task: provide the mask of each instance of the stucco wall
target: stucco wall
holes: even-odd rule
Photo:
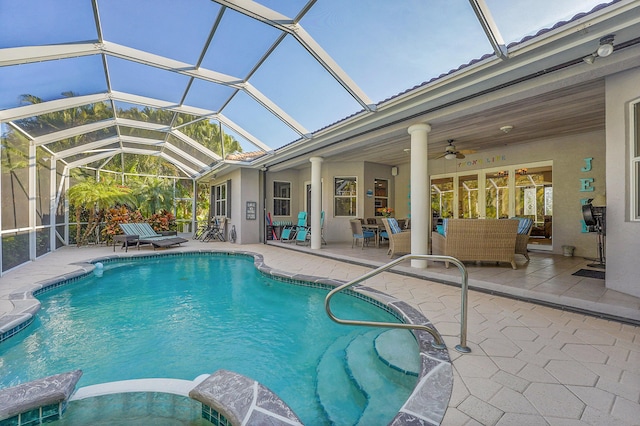
[[[248,244],[260,242],[261,232],[261,216],[263,212],[260,201],[260,186],[259,171],[254,169],[240,169],[240,194],[235,194],[235,188],[233,189],[234,193],[232,199],[234,213],[232,213],[234,220],[231,225],[236,225],[236,230],[237,238],[236,242],[240,244]],[[247,202],[256,202],[255,220],[247,219]],[[236,206],[236,199],[239,205]]]
[[[640,222],[629,221],[630,213],[629,182],[630,170],[629,155],[631,144],[630,128],[632,123],[630,115],[630,103],[640,101],[640,68],[636,68],[610,77],[606,81],[606,107],[607,187],[606,195],[607,199],[606,284],[608,288],[640,297]]]
[[[364,162],[333,162],[325,160],[322,164],[322,178],[326,188],[323,192],[322,196],[323,200],[322,204],[326,211],[325,222],[325,238],[328,242],[335,241],[351,241],[351,233],[349,221],[352,217],[341,216],[335,217],[333,198],[333,187],[334,177],[343,177],[356,176],[357,180],[357,213],[356,217],[364,217],[364,201],[366,197],[366,184],[364,180]]]
[[[231,211],[231,215],[226,224],[226,237],[228,238],[232,227],[235,226],[237,244],[247,244],[259,242],[262,234],[262,223],[261,216],[263,212],[259,198],[260,186],[259,171],[254,169],[238,169],[210,181],[211,186],[218,185],[226,181],[231,181],[230,199]],[[246,201],[253,201],[257,202],[256,220],[246,220]]]

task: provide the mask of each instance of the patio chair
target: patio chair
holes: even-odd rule
[[[383,218],[382,221],[385,227],[385,231],[388,239],[389,239],[389,248],[387,254],[391,257],[395,254],[401,253],[402,254],[406,254],[411,253],[411,231],[402,231],[398,224],[397,220],[394,218]]]
[[[214,217],[211,222],[211,226],[207,233],[203,238],[202,241],[205,242],[213,240],[218,240],[225,243],[225,229],[226,217]]]
[[[305,245],[310,243],[312,231],[311,227],[305,227],[299,229],[296,234],[296,244],[303,244]],[[325,212],[321,210],[320,219],[320,226],[321,244],[327,244],[324,238],[323,232],[324,228],[324,224]]]
[[[298,221],[296,225],[291,225],[287,226],[282,230],[281,237],[281,242],[291,242],[296,240],[296,236],[299,230],[307,228],[307,212],[301,211],[298,215]]]
[[[351,226],[352,234],[352,248],[358,244],[358,241],[361,241],[362,249],[364,249],[365,244],[368,245],[371,238],[375,238],[375,233],[372,231],[363,230],[361,221],[358,219],[353,219],[349,221]]]
[[[148,223],[129,223],[119,225],[125,235],[137,236],[136,244],[138,247],[143,244],[151,244],[155,250],[157,248],[164,248],[183,243],[189,240],[177,236],[176,231],[169,231],[161,233],[157,233]],[[126,243],[130,246],[129,242]]]
[[[530,260],[527,247],[531,232],[533,228],[534,222],[532,218],[518,217],[513,218],[519,220],[519,223],[516,240],[515,253],[523,255],[528,261]]]

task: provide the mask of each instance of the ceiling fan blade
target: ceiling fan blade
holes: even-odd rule
[[[444,153],[437,155],[439,156],[434,157],[434,159],[438,159],[442,158],[449,153],[446,152]]]
[[[463,153],[459,152],[456,153],[456,158],[459,159],[464,159],[465,157],[465,155]]]
[[[474,150],[469,149],[467,150],[460,150],[457,152],[464,154],[473,154],[477,152],[478,151]]]

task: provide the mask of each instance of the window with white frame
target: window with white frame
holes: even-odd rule
[[[212,216],[227,216],[227,182],[223,183],[212,187],[212,196],[213,200],[212,205],[213,207],[212,212]]]
[[[357,181],[356,177],[334,177],[334,216],[348,216],[352,217],[357,215]]]
[[[274,216],[291,216],[291,182],[274,181],[273,186],[273,212]]]
[[[632,180],[631,185],[631,201],[632,211],[631,218],[635,221],[640,221],[640,100],[633,105],[632,110],[633,115],[631,120],[632,126],[632,148],[630,149],[631,161],[631,171],[630,175]]]

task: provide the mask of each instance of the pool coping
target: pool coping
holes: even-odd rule
[[[203,254],[210,254],[220,256],[240,256],[253,258],[254,265],[258,271],[277,280],[293,284],[330,289],[345,283],[341,280],[286,272],[269,267],[261,254],[244,250],[190,250],[177,252],[132,253],[118,254],[98,257],[75,263],[80,268],[72,272],[24,286],[9,295],[9,300],[14,304],[14,310],[0,318],[0,343],[26,328],[34,319],[40,307],[37,295],[74,281],[92,273],[96,268],[96,264],[133,258],[174,257],[182,257]],[[406,424],[427,425],[439,425],[444,417],[453,388],[453,370],[450,357],[446,348],[442,350],[433,348],[434,337],[422,330],[412,330],[419,346],[421,366],[416,387],[389,425],[397,426]],[[380,307],[406,323],[431,326],[437,332],[434,325],[419,311],[407,303],[401,300],[365,285],[358,285],[344,292]]]

